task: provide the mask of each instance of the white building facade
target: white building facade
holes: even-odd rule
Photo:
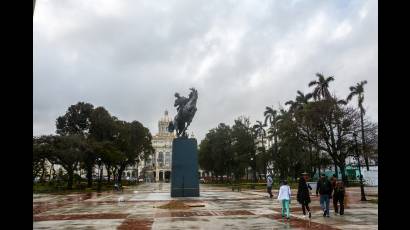
[[[148,182],[169,182],[171,177],[172,151],[172,142],[176,134],[168,132],[167,128],[172,118],[169,116],[168,111],[165,111],[164,115],[158,122],[158,133],[152,137],[152,145],[155,151],[153,155],[149,159],[144,162],[142,162],[144,167],[143,168],[144,180]]]

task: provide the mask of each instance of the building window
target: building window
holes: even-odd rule
[[[161,165],[164,163],[164,154],[161,152],[159,152],[157,160],[158,164]]]
[[[168,151],[165,155],[165,164],[167,165],[171,164],[170,163],[171,158],[170,160],[170,154]]]

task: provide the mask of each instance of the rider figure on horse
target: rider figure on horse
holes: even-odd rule
[[[182,136],[187,137],[186,130],[190,124],[195,113],[197,109],[196,108],[196,103],[198,96],[197,90],[193,88],[190,88],[191,91],[188,98],[179,95],[179,93],[175,93],[174,96],[176,97],[174,105],[174,107],[177,107],[177,114],[174,119],[174,120],[169,123],[168,127],[168,131],[171,132],[176,131],[178,137]]]
[[[179,93],[175,93],[175,97],[176,97],[174,105],[174,107],[177,107],[177,112],[179,113],[182,108],[186,105],[189,100],[189,99],[183,96],[180,96]]]

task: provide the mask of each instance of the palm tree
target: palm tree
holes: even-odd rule
[[[272,149],[272,161],[274,160],[274,156],[277,152],[278,154],[278,136],[277,132],[278,122],[280,119],[280,118],[277,111],[271,107],[267,106],[265,111],[264,112],[265,121],[264,124],[267,125],[268,120],[269,122],[270,127],[268,131],[271,135],[270,134],[271,137],[269,138],[273,138],[274,142],[274,145]]]
[[[286,105],[290,105],[289,110],[289,112],[293,113],[298,111],[302,109],[304,105],[308,104],[309,101],[313,96],[312,92],[305,95],[305,94],[298,90],[297,93],[298,94],[296,97],[295,101],[291,100],[288,101],[284,104]]]
[[[367,82],[365,79],[365,81],[361,81],[361,82],[356,84],[356,86],[352,86],[349,88],[351,92],[348,96],[346,101],[349,102],[354,96],[358,96],[358,106],[360,110],[361,122],[362,145],[362,151],[364,155],[366,167],[367,171],[369,171],[369,166],[368,157],[366,153],[365,152],[365,143],[364,126],[364,122],[363,118],[366,111],[363,107],[364,95],[364,85],[368,83]]]
[[[264,128],[265,126],[266,128],[266,124],[265,124],[260,121],[256,121],[256,123],[253,127],[253,129],[254,129],[257,136],[260,137],[261,137],[262,145],[263,149],[265,148],[264,145],[264,137],[266,136],[266,132]]]
[[[317,78],[318,76],[318,81],[312,81],[309,83],[309,87],[314,86],[315,86],[314,90],[312,94],[315,100],[328,99],[332,98],[331,97],[329,90],[329,83],[334,80],[334,76],[330,76],[326,78],[320,73],[316,73]]]

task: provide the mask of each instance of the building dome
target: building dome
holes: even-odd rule
[[[165,122],[170,123],[168,122],[172,121],[172,119],[169,115],[167,110],[165,110],[164,115],[160,120],[161,122]]]

